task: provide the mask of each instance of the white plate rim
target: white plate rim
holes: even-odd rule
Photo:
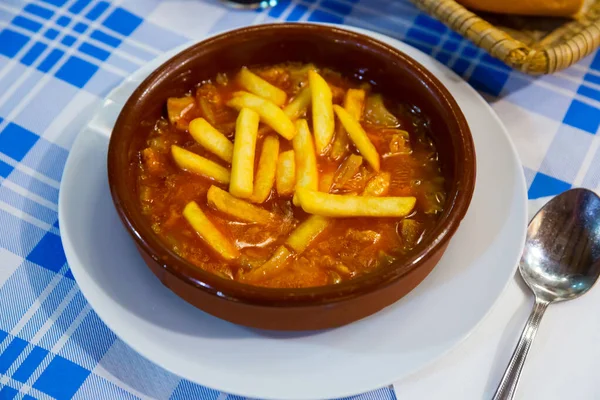
[[[160,360],[137,345],[135,341],[127,339],[119,334],[120,328],[113,323],[109,316],[96,307],[97,302],[86,294],[89,282],[81,281],[83,277],[78,270],[76,261],[77,256],[68,237],[69,222],[65,217],[69,212],[63,208],[66,195],[63,189],[63,179],[59,196],[59,223],[66,255],[73,274],[82,292],[104,323],[128,345],[149,360],[171,372],[202,385],[208,386],[226,392],[257,398],[296,399],[296,395],[288,393],[269,394],[265,392],[245,390],[241,392],[235,388],[217,387],[182,373],[175,368],[163,365]],[[463,83],[462,89],[469,92],[471,97],[478,100],[478,105],[485,108],[493,119],[495,123],[502,131],[505,139],[511,150],[514,161],[521,167],[515,146],[498,116],[484,99],[458,76],[430,56],[400,41],[378,33],[359,28],[337,25],[339,29],[349,30],[368,35],[387,43],[416,59],[419,63],[424,64],[419,58],[426,60]],[[503,286],[502,290],[498,292],[488,309],[464,336],[442,351],[436,356],[421,364],[411,372],[393,379],[383,378],[378,382],[373,382],[369,387],[365,387],[358,390],[349,385],[348,390],[340,389],[326,391],[326,396],[318,393],[306,394],[299,396],[303,398],[345,397],[386,386],[399,379],[403,379],[423,369],[460,345],[481,323],[491,311],[511,280],[507,279]],[[173,55],[197,42],[194,42],[181,46],[149,63],[135,73],[107,96],[108,99],[130,80],[136,77],[145,76]],[[522,172],[515,183],[520,187],[521,195],[521,208],[525,211],[527,206],[526,185]],[[523,212],[523,227],[520,237],[524,243],[526,227],[526,212]],[[521,251],[516,256],[509,276],[513,277]],[[71,149],[78,149],[78,143],[84,135],[79,135]],[[70,167],[70,155],[65,168],[65,173]],[[106,103],[98,108],[97,113],[105,108]],[[220,32],[214,35],[207,36],[203,40],[224,32]]]

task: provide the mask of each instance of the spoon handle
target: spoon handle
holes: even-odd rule
[[[536,297],[534,307],[523,330],[519,341],[496,391],[492,400],[512,400],[516,391],[522,369],[533,340],[537,332],[542,317],[549,303],[549,302],[541,300]]]

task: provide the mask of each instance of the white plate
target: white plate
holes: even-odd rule
[[[526,221],[526,189],[520,162],[501,122],[485,101],[457,75],[428,56],[403,43],[378,34],[356,29],[390,44],[416,59],[443,82],[459,103],[471,127],[477,154],[477,182],[471,207],[439,264],[424,282],[406,297],[375,315],[338,329],[311,333],[273,333],[249,329],[231,324],[208,315],[186,303],[161,284],[144,264],[118,218],[109,193],[106,168],[107,147],[112,127],[124,102],[139,83],[172,54],[150,63],[113,91],[86,129],[80,134],[72,148],[64,173],[60,192],[59,215],[63,245],[73,274],[86,298],[103,321],[124,341],[138,352],[160,366],[191,381],[227,392],[253,397],[279,399],[317,399],[347,396],[382,387],[416,372],[440,357],[466,338],[489,311],[514,273],[524,240]]]

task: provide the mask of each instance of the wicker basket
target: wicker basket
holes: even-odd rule
[[[588,55],[600,46],[600,0],[592,1],[584,12],[572,19],[499,15],[484,13],[475,14],[453,0],[411,0],[419,7],[494,56],[514,68],[529,74],[548,74],[568,67]]]

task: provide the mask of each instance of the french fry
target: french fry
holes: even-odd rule
[[[236,122],[236,129],[232,161],[231,176],[231,180],[229,188],[229,192],[233,195],[239,198],[249,198],[253,192],[254,167],[255,151],[259,119],[258,114],[252,110],[247,108],[242,108]]]
[[[191,135],[197,143],[220,158],[228,163],[232,163],[233,145],[226,137],[203,118],[196,118],[190,122],[188,129]]]
[[[284,91],[273,85],[252,72],[246,67],[242,67],[238,75],[238,81],[242,87],[251,93],[270,101],[280,107],[286,103],[287,95]]]
[[[207,200],[209,205],[222,212],[240,221],[255,223],[262,225],[266,225],[272,222],[277,218],[274,215],[263,209],[233,196],[229,193],[215,186],[211,186],[207,193]]]
[[[278,194],[283,197],[292,195],[295,187],[296,177],[295,155],[293,149],[279,154],[277,165],[276,178],[276,189]]]
[[[223,235],[204,213],[194,200],[186,205],[183,211],[183,216],[197,233],[204,242],[223,258],[228,261],[236,259],[240,256],[239,250]]]
[[[414,208],[416,201],[416,197],[371,197],[338,195],[330,194],[302,189],[297,190],[298,201],[305,212],[312,214],[330,217],[403,217],[409,214]]]
[[[386,172],[381,172],[369,180],[363,192],[362,196],[384,196],[388,193],[390,184],[391,177],[390,173]]]
[[[230,173],[228,169],[214,162],[185,149],[175,145],[172,145],[171,150],[174,161],[181,169],[206,177],[222,184],[230,184]]]
[[[332,93],[330,88],[326,81],[314,70],[308,71],[309,81],[309,85],[311,89],[312,109],[313,131],[315,138],[315,145],[317,153],[321,155],[325,154],[332,139],[334,134],[335,123],[332,106]]]
[[[279,246],[269,260],[259,267],[241,276],[244,281],[251,283],[256,282],[270,278],[274,276],[280,271],[292,254],[285,246]]]
[[[330,224],[330,220],[324,217],[316,216],[311,216],[298,226],[291,234],[286,241],[285,244],[291,248],[295,254],[299,254],[306,250],[314,241]],[[244,275],[244,280],[248,282],[255,282],[273,277],[279,272],[285,264],[294,254],[285,246],[283,245],[278,247],[276,251],[267,262],[258,268]]]
[[[293,99],[283,110],[286,115],[292,120],[294,120],[301,117],[311,103],[311,95],[312,97],[310,86],[307,86],[300,91]]]
[[[195,98],[188,96],[178,98],[174,97],[167,98],[167,112],[168,118],[171,124],[175,126],[179,129],[187,129],[187,124],[181,123],[184,121],[180,121],[183,116],[194,107],[195,103]]]
[[[270,135],[264,139],[254,184],[253,193],[249,200],[255,203],[262,203],[268,198],[275,181],[275,177],[277,168],[277,163],[279,152],[279,141],[278,137],[274,135]]]
[[[316,239],[321,234],[331,225],[331,219],[327,217],[319,215],[312,215],[297,227],[290,235],[286,241],[285,244],[291,248],[296,254],[300,254],[306,250]],[[385,173],[381,173],[382,179],[384,182],[387,175],[387,181],[389,186],[389,174]],[[373,196],[378,196],[379,194],[373,192]],[[329,180],[329,186],[327,186],[327,191],[331,183]],[[330,174],[331,179],[333,179],[333,174]],[[381,186],[377,186],[378,189]],[[367,193],[363,193],[364,196]],[[326,176],[327,174],[322,175]]]
[[[306,248],[330,225],[330,219],[317,215],[312,215],[294,229],[286,241],[285,244],[295,251],[295,253],[299,254],[306,250]]]
[[[354,118],[343,108],[337,105],[333,106],[335,112],[351,140],[362,155],[376,172],[379,172],[380,168],[380,158],[375,147],[371,142],[366,133],[358,121]]]
[[[360,121],[362,117],[366,92],[361,89],[348,89],[345,95],[344,102],[344,107],[348,113],[358,121]],[[349,139],[343,125],[338,125],[335,138],[330,153],[331,158],[335,160],[339,159],[345,155],[348,149]]]
[[[344,107],[349,114],[359,122],[362,118],[366,94],[363,89],[348,89],[345,96],[344,103]]]
[[[226,104],[229,106],[240,110],[243,108],[248,108],[259,114],[261,121],[272,128],[276,132],[286,139],[291,140],[295,134],[295,128],[293,123],[289,117],[284,112],[284,111],[275,104],[256,95],[246,92],[234,92],[232,99]]]
[[[318,190],[318,172],[314,145],[311,133],[309,129],[306,119],[299,119],[296,123],[296,129],[297,133],[292,142],[295,155],[296,171],[296,188],[305,188],[311,190]]]

